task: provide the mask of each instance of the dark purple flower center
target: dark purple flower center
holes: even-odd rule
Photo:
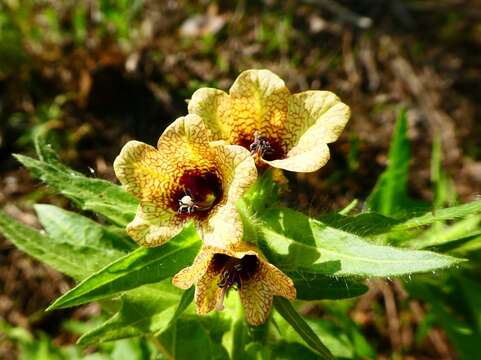
[[[179,182],[179,185],[172,198],[171,207],[182,217],[192,217],[203,218],[207,216],[210,209],[214,207],[222,198],[222,183],[219,176],[214,172],[202,172],[194,170],[189,170],[184,172]]]
[[[261,134],[260,132],[256,131],[253,135],[243,136],[239,139],[238,144],[244,147],[250,151],[252,156],[256,155],[263,159],[270,161],[272,160],[281,159],[285,158],[285,152],[282,146],[277,139],[267,136]]]
[[[220,280],[217,285],[221,288],[227,291],[232,287],[239,289],[241,288],[242,281],[247,281],[254,275],[258,268],[259,261],[256,255],[245,255],[243,258],[239,259],[223,254],[215,254],[212,261],[214,272],[221,274]]]

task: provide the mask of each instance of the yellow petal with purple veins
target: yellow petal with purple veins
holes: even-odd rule
[[[271,309],[273,296],[282,296],[291,300],[295,300],[296,292],[292,280],[273,265],[268,263],[258,252],[254,245],[244,242],[240,242],[223,247],[204,246],[196,258],[192,266],[184,269],[174,276],[173,281],[174,285],[183,289],[189,288],[192,284],[196,284],[195,300],[198,314],[205,314],[213,310],[222,310],[224,298],[231,289],[238,289],[245,312],[247,322],[252,325],[259,325],[265,322]]]
[[[307,91],[291,96],[289,101],[288,124],[290,131],[294,135],[291,139],[289,146],[290,148],[285,159],[266,161],[269,165],[291,171],[302,172],[311,172],[317,170],[326,164],[330,156],[329,149],[327,144],[337,140],[345,126],[350,116],[350,111],[348,106],[341,102],[335,94],[325,91]]]
[[[215,272],[210,269],[208,269],[198,281],[196,286],[195,295],[195,300],[197,312],[199,314],[206,314],[215,309],[222,310],[219,306],[221,303],[221,298],[223,294],[221,290],[218,286],[218,283],[220,279],[220,274]]]
[[[268,161],[266,160],[263,161],[273,167],[295,172],[312,172],[317,170],[326,164],[330,157],[329,147],[325,144],[310,143],[304,142],[303,144],[291,150],[285,159]]]
[[[117,177],[124,186],[126,190],[134,195],[141,201],[145,199],[151,200],[161,195],[160,186],[167,180],[162,168],[162,156],[154,147],[137,141],[130,141],[122,148],[121,152],[114,162],[114,169]]]
[[[230,89],[229,94],[215,89],[201,88],[194,93],[189,104],[189,113],[194,113],[201,116],[210,129],[211,140],[223,139],[233,144],[238,144],[249,150],[255,157],[256,163],[260,168],[264,164],[283,169],[300,172],[313,172],[325,165],[329,158],[328,144],[337,140],[350,117],[349,107],[340,101],[336,95],[327,91],[309,91],[292,95],[278,76],[267,70],[249,70],[240,74]]]
[[[237,243],[242,240],[243,230],[243,226],[242,221],[236,207],[237,202],[248,190],[257,179],[257,171],[253,160],[245,149],[236,145],[229,145],[227,146],[214,146],[213,148],[219,159],[219,170],[221,174],[223,183],[226,190],[224,194],[222,202],[217,205],[212,211],[211,215],[205,225],[206,231],[205,232],[204,241],[207,245],[223,247],[233,243]]]
[[[196,257],[192,266],[185,268],[175,275],[172,280],[173,285],[184,290],[190,288],[193,284],[197,283],[202,276],[207,272],[207,269],[213,256],[213,252],[209,248],[204,246],[198,256]]]
[[[262,324],[266,321],[271,309],[273,295],[280,296],[293,300],[296,298],[296,292],[292,280],[271,264],[261,260],[258,269],[254,276],[247,281],[242,283],[242,287],[240,290],[240,296],[244,309],[247,322],[252,325],[258,325]]]
[[[229,97],[224,91],[212,88],[201,88],[194,93],[188,104],[189,113],[199,115],[203,120],[210,133],[210,138],[215,139],[221,139],[230,131],[226,125],[226,120],[221,111],[221,109],[228,105]]]
[[[113,164],[118,178],[127,190],[139,199],[140,203],[136,217],[127,227],[128,235],[141,244],[147,246],[159,246],[179,232],[186,221],[193,220],[203,237],[213,239],[218,242],[227,241],[239,241],[242,237],[242,223],[236,209],[235,204],[257,178],[257,172],[254,161],[247,150],[239,146],[226,145],[222,142],[209,143],[209,134],[202,120],[196,115],[190,114],[175,121],[166,129],[158,141],[157,148],[135,141],[126,144]]]
[[[141,204],[138,208],[134,219],[127,227],[127,233],[142,246],[151,247],[159,246],[177,234],[180,230],[181,223],[171,212],[153,205],[145,204]]]
[[[271,141],[271,145],[277,154],[282,154],[286,152],[281,140],[285,135],[284,126],[287,114],[288,101],[290,94],[282,79],[268,70],[247,70],[240,74],[232,86],[228,95],[222,91],[208,88],[202,88],[196,91],[189,102],[189,113],[199,114],[211,131],[211,140],[224,139],[230,143],[240,145],[248,149],[254,141],[254,132],[265,136],[269,134]]]

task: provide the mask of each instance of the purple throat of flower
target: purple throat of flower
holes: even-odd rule
[[[194,218],[202,219],[208,215],[210,209],[217,205],[222,198],[223,193],[222,188],[222,183],[218,174],[213,171],[196,171],[190,170],[184,172],[179,182],[179,188],[174,193],[171,203],[171,208],[177,212],[178,216],[185,218],[196,217]]]
[[[269,161],[279,159],[285,158],[285,153],[282,148],[281,144],[276,140],[267,136],[261,135],[260,131],[255,131],[253,137],[241,139],[240,144],[249,150],[252,156],[256,156]]]
[[[242,289],[242,284],[252,278],[258,269],[259,267],[259,261],[256,255],[246,255],[240,259],[223,254],[215,254],[212,260],[213,271],[217,274],[220,274],[220,279],[217,285],[221,290],[221,298],[216,307],[216,310],[223,310],[224,306],[224,299],[231,288],[238,290]]]

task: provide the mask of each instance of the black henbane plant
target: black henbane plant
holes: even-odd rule
[[[35,205],[44,233],[19,223],[0,211],[0,231],[21,249],[77,280],[77,286],[55,301],[48,310],[100,301],[111,318],[79,339],[80,345],[146,335],[166,357],[180,359],[195,357],[204,359],[255,358],[259,354],[267,358],[286,357],[321,358],[368,356],[354,347],[352,339],[322,332],[326,345],[321,342],[317,325],[297,313],[290,300],[344,299],[361,295],[368,289],[361,280],[371,277],[391,277],[443,269],[463,262],[458,258],[425,250],[421,240],[431,224],[480,213],[481,201],[433,211],[409,198],[406,191],[408,152],[405,114],[401,113],[389,155],[390,164],[368,200],[368,211],[350,216],[352,207],[316,220],[291,209],[278,207],[278,170],[269,167],[298,171],[313,171],[324,165],[330,155],[327,144],[336,140],[349,118],[349,110],[333,93],[313,91],[291,95],[279,78],[267,70],[242,72],[228,94],[214,89],[199,89],[189,103],[189,115],[174,122],[162,135],[156,148],[137,142],[128,142],[115,162],[115,171],[123,187],[99,179],[89,178],[63,165],[41,136],[36,138],[38,160],[20,155],[15,156],[32,174],[69,199],[81,209],[98,215],[102,222],[50,205]],[[240,296],[228,296],[235,288]],[[284,326],[287,322],[295,331],[290,331]],[[276,312],[269,312],[273,302]],[[196,310],[191,304],[195,298]]]

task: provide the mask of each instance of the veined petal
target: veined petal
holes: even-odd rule
[[[221,274],[213,271],[212,267],[208,267],[207,269],[200,278],[197,283],[195,291],[195,300],[197,312],[199,314],[206,314],[215,309],[219,307],[222,302],[222,297],[223,293],[221,288],[219,288],[218,284],[221,278]]]
[[[169,158],[176,158],[180,160],[187,161],[198,164],[198,161],[203,162],[208,161],[211,157],[208,145],[208,131],[200,116],[190,114],[179,118],[167,127],[158,141],[157,146],[160,153]]]
[[[290,94],[283,80],[269,70],[247,70],[240,74],[230,89],[231,104],[228,112],[231,120],[230,129],[241,136],[234,143],[240,144],[246,147],[252,143],[256,131],[263,135],[269,134],[271,138],[281,139],[285,133],[284,129],[287,113],[288,101]]]
[[[240,291],[240,295],[241,301],[244,307],[247,322],[252,325],[261,325],[266,321],[272,306],[272,300],[274,295],[286,297],[291,300],[296,299],[296,292],[292,280],[274,266],[263,260],[259,262],[259,267],[254,276],[247,281],[243,282]]]
[[[127,143],[115,161],[114,166],[117,176],[126,189],[140,199],[139,211],[133,222],[128,225],[128,232],[134,240],[145,246],[159,246],[178,232],[185,221],[192,219],[205,237],[216,239],[220,247],[224,241],[239,241],[242,237],[242,223],[235,207],[236,202],[256,180],[257,176],[255,165],[248,151],[240,146],[226,145],[220,140],[209,144],[209,134],[202,120],[196,115],[191,114],[178,119],[165,130],[158,142],[158,149],[139,142],[134,141]]]
[[[237,144],[248,148],[254,139],[254,134],[257,130],[260,134],[269,134],[280,139],[285,134],[284,127],[287,112],[288,100],[290,93],[281,79],[269,70],[247,70],[240,74],[230,89],[229,95],[221,91],[207,88],[197,90],[193,95],[189,103],[189,113],[199,114],[210,128],[212,126],[212,139],[215,140],[219,138],[224,139],[233,144]]]
[[[189,288],[192,284],[196,284],[195,300],[198,314],[205,314],[215,309],[220,311],[223,307],[223,302],[225,294],[233,287],[239,289],[241,300],[244,306],[247,321],[252,325],[259,325],[265,322],[271,309],[273,296],[282,296],[293,301],[297,295],[292,280],[273,265],[268,263],[258,252],[254,245],[242,242],[220,247],[204,246],[191,267],[185,268],[174,277],[173,284],[183,289]]]
[[[184,290],[190,288],[194,284],[198,282],[201,277],[205,274],[214,254],[212,248],[205,246],[196,257],[192,266],[185,268],[175,275],[172,280],[173,285]]]
[[[345,126],[350,116],[350,111],[348,106],[341,102],[335,94],[327,91],[307,91],[302,93],[296,94],[290,97],[289,102],[289,108],[286,127],[290,129],[291,137],[287,138],[290,150],[287,153],[286,158],[270,161],[263,161],[274,167],[280,168],[291,171],[302,172],[312,172],[317,170],[326,164],[330,156],[329,149],[327,144],[337,140]]]
[[[225,118],[222,111],[230,100],[228,95],[223,91],[212,88],[201,88],[194,92],[188,104],[188,110],[190,114],[196,114],[201,117],[210,133],[210,139],[222,139],[224,135],[230,131],[226,127]]]
[[[319,144],[314,141],[308,141],[312,139],[306,139],[301,143],[300,143],[289,151],[285,159],[274,160],[270,161],[264,160],[263,161],[273,167],[295,172],[312,172],[316,171],[327,163],[330,157],[330,153],[327,144]]]
[[[289,130],[294,136],[295,143],[289,144],[294,147],[297,142],[304,138],[315,140],[319,143],[331,143],[337,140],[348,121],[350,116],[350,110],[348,106],[340,101],[340,100],[334,93],[327,91],[307,91],[290,96],[289,100],[287,126]]]
[[[243,235],[243,227],[242,222],[236,207],[236,203],[247,191],[255,182],[257,178],[257,172],[254,161],[247,150],[237,145],[231,145],[227,146],[212,146],[215,152],[218,160],[219,168],[224,186],[226,190],[224,194],[222,202],[217,205],[212,211],[207,222],[202,225],[204,228],[204,242],[209,245],[223,247],[240,242]]]
[[[350,116],[349,107],[340,101],[336,95],[328,91],[307,91],[292,95],[278,76],[267,70],[248,70],[240,74],[230,89],[229,94],[213,89],[198,89],[189,104],[189,112],[201,115],[211,128],[211,140],[223,139],[230,143],[240,145],[247,149],[255,156],[256,164],[261,167],[266,164],[283,169],[300,172],[313,172],[325,165],[329,158],[329,149],[325,145],[337,141]]]
[[[166,175],[162,170],[163,159],[161,154],[153,147],[138,141],[130,141],[122,148],[121,152],[114,161],[114,169],[117,177],[124,186],[126,190],[134,195],[141,201],[155,201],[156,197],[161,196],[160,188],[162,183],[166,181]]]
[[[161,208],[153,204],[141,204],[138,208],[134,219],[127,227],[127,232],[131,238],[143,246],[150,247],[160,246],[181,231],[182,227],[182,222],[175,218],[171,211]]]

